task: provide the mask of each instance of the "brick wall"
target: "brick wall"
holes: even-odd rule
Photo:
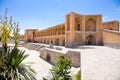
[[[120,50],[120,32],[119,31],[107,30],[103,30],[103,42],[105,46],[107,46],[115,48],[119,48]]]

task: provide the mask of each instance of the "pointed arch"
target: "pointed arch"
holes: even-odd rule
[[[96,21],[93,19],[91,18],[87,20],[86,23],[86,31],[96,31]]]

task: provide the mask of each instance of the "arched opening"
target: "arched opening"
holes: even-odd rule
[[[33,42],[35,42],[35,32],[33,32]]]
[[[39,42],[42,43],[42,40],[40,38]]]
[[[96,31],[96,21],[93,19],[91,18],[87,20],[86,25],[86,31]]]
[[[91,34],[87,36],[86,40],[86,44],[89,45],[95,45],[96,43],[96,39],[94,35]]]
[[[63,39],[62,44],[63,42],[63,46],[65,46],[65,39]]]
[[[59,45],[59,39],[58,37],[55,41],[55,45]]]
[[[110,28],[110,30],[113,30],[113,28]]]
[[[32,39],[28,38],[27,42],[31,42],[31,40]]]
[[[77,30],[80,30],[80,24],[77,24]]]
[[[46,43],[49,44],[49,39],[48,40],[47,38]]]
[[[46,61],[50,62],[51,58],[49,52],[46,56]]]
[[[45,44],[45,39],[43,39],[43,44]]]
[[[51,44],[53,44],[53,40],[51,40]]]

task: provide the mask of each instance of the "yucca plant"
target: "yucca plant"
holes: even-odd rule
[[[0,75],[3,80],[36,80],[35,75],[34,69],[33,71],[30,67],[31,66],[22,63],[23,61],[28,55],[24,55],[24,51],[21,51],[16,48],[12,49],[11,51],[10,48],[7,52],[7,53],[2,60],[5,60],[1,63],[3,64],[0,66],[1,74]]]
[[[14,38],[15,42],[15,46],[12,49],[7,46],[7,44],[9,41],[11,30],[10,30],[9,32],[9,28],[11,29],[12,25],[12,17],[10,20],[10,25],[8,25],[8,21],[6,16],[5,18],[5,22],[4,19],[2,23],[1,23],[2,25],[0,27],[1,31],[0,35],[1,33],[2,44],[3,42],[2,49],[0,51],[0,80],[36,80],[35,75],[35,73],[33,69],[32,70],[29,64],[27,64],[23,63],[24,59],[29,56],[24,54],[25,52],[26,51],[22,51],[17,48],[17,46],[19,42],[18,38],[19,36],[19,32],[16,32],[20,30],[16,30],[18,29],[18,24],[16,29],[16,27],[14,29],[14,35],[12,35],[16,38]],[[16,37],[17,35],[17,39]],[[7,13],[7,10],[6,11]]]

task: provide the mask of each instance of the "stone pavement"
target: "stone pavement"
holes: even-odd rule
[[[77,48],[72,49],[63,47],[62,46],[58,46],[56,47],[61,47],[63,49],[61,50],[64,54],[65,53],[69,50],[82,52],[81,53],[81,68],[82,80],[120,80],[120,51],[119,49],[115,49],[103,46],[81,46]],[[49,72],[48,74],[49,69],[53,66],[43,60],[39,58],[39,52],[35,51],[31,51],[31,50],[27,52],[29,54],[33,56],[36,56],[35,59],[37,62],[35,63],[36,65],[35,64],[36,69],[40,69],[38,73],[38,75],[40,75],[45,76],[49,74]],[[32,57],[28,60],[30,61],[34,61],[34,57]],[[72,69],[75,75],[76,71],[76,69]],[[53,46],[55,47],[57,46]],[[40,68],[37,68],[38,67]]]
[[[86,49],[82,50],[81,55],[82,56],[81,59],[81,69],[82,71],[81,70],[82,74],[81,72],[82,76],[82,80],[120,80],[120,50],[115,49],[106,47],[94,46],[93,47]]]

